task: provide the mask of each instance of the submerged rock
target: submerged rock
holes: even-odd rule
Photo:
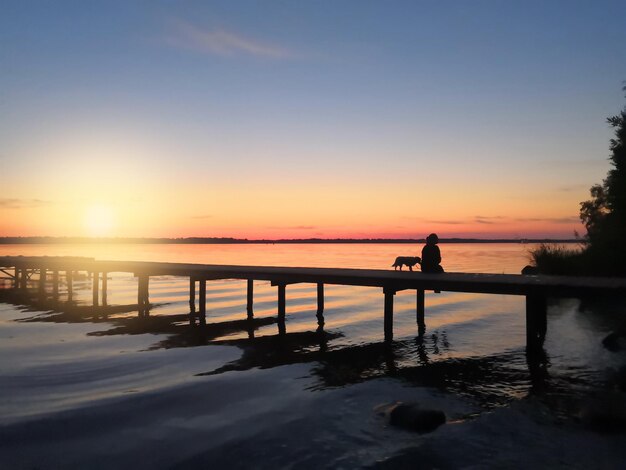
[[[600,432],[607,433],[626,432],[626,395],[619,392],[608,392],[589,400],[581,407],[580,417],[583,423],[590,428]]]
[[[622,332],[612,332],[603,339],[602,342],[603,346],[608,350],[612,352],[620,351],[626,349],[626,335]]]
[[[617,370],[613,370],[609,375],[609,383],[613,389],[617,391],[626,392],[626,366],[620,366]]]
[[[446,422],[446,417],[443,411],[439,410],[422,408],[417,404],[407,403],[399,403],[391,408],[389,415],[389,421],[391,425],[414,431],[421,433],[425,433],[433,431]]]

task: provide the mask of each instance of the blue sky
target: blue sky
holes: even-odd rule
[[[0,22],[0,152],[4,171],[0,200],[43,200],[67,208],[83,197],[83,166],[115,168],[118,172],[99,177],[96,188],[120,194],[119,184],[141,177],[149,187],[180,187],[188,199],[228,194],[243,206],[256,198],[247,189],[294,195],[302,213],[266,213],[267,219],[311,220],[320,233],[337,233],[343,216],[361,214],[358,233],[414,233],[392,227],[384,212],[396,204],[387,193],[399,185],[397,196],[401,201],[389,217],[423,217],[423,225],[435,220],[431,208],[439,203],[446,219],[473,221],[478,217],[507,217],[510,209],[521,219],[553,220],[576,217],[579,202],[587,196],[588,187],[606,175],[610,130],[603,120],[623,107],[622,83],[626,78],[626,3],[622,1],[574,2],[451,2],[298,1],[157,2],[5,1]],[[317,219],[318,213],[307,214],[306,202],[325,190],[340,199],[346,187],[357,197],[336,206],[333,220]],[[261,226],[226,219],[214,208],[205,209],[217,218],[212,227],[196,227],[192,231],[252,233]],[[4,231],[57,232],[56,228],[29,224]],[[544,233],[571,233],[576,226],[563,223],[545,228]],[[190,183],[216,188],[214,193],[188,193]],[[513,234],[524,230],[504,225],[492,228],[494,233]],[[363,225],[369,209],[376,210],[374,228]],[[50,187],[53,177],[64,187],[57,195]],[[148,234],[166,234],[154,220]],[[365,201],[383,198],[380,208]],[[120,195],[120,201],[135,197],[133,192]],[[535,223],[528,234],[543,231]]]

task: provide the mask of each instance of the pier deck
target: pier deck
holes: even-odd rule
[[[117,272],[133,273],[138,279],[138,306],[140,316],[149,314],[149,277],[163,275],[186,277],[190,279],[190,313],[195,315],[196,287],[198,282],[199,320],[205,323],[206,311],[206,281],[222,279],[239,279],[248,281],[247,318],[253,318],[253,280],[266,280],[278,287],[278,319],[284,330],[285,306],[285,286],[296,283],[317,283],[318,305],[318,321],[323,325],[324,285],[329,284],[372,287],[382,288],[385,297],[384,318],[385,339],[393,339],[393,296],[399,291],[409,289],[416,290],[416,320],[419,327],[424,328],[424,291],[432,290],[491,294],[522,295],[526,297],[527,341],[529,346],[544,339],[546,328],[546,298],[554,297],[626,296],[626,278],[591,278],[563,276],[457,273],[428,274],[419,272],[365,269],[288,267],[246,266],[151,262],[129,261],[100,261],[89,258],[63,257],[31,257],[9,256],[0,258],[0,270],[13,279],[15,288],[25,288],[27,280],[34,274],[39,274],[39,291],[45,293],[45,285],[48,271],[53,273],[53,290],[58,293],[59,271],[65,271],[69,296],[71,297],[72,272],[85,271],[93,274],[93,295],[94,305],[98,305],[99,299],[100,277],[102,273],[102,302],[106,305],[106,273]]]
[[[316,283],[388,288],[397,290],[410,289],[417,289],[494,294],[523,295],[541,293],[548,296],[565,297],[575,297],[616,293],[626,293],[626,278],[591,278],[560,276],[534,276],[505,274],[459,273],[428,274],[417,271],[403,271],[363,269],[290,267],[245,266],[146,262],[96,261],[92,266],[102,272],[131,272],[138,276],[146,275],[153,276],[166,275],[192,277],[198,279],[250,279],[270,281],[275,284]]]

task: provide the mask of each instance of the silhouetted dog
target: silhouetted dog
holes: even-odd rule
[[[412,271],[412,267],[416,265],[417,264],[421,263],[421,258],[419,257],[404,257],[400,256],[402,257],[397,257],[392,267],[394,267],[394,270],[397,270],[398,266],[402,271],[402,266],[404,265],[408,266],[410,271]]]

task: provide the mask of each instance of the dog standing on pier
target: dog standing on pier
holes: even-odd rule
[[[402,271],[402,266],[404,265],[408,266],[409,270],[412,271],[412,267],[416,265],[421,263],[421,258],[416,256],[417,257],[405,257],[401,256],[397,257],[395,261],[391,266],[394,267],[394,270],[397,270],[398,266]]]

